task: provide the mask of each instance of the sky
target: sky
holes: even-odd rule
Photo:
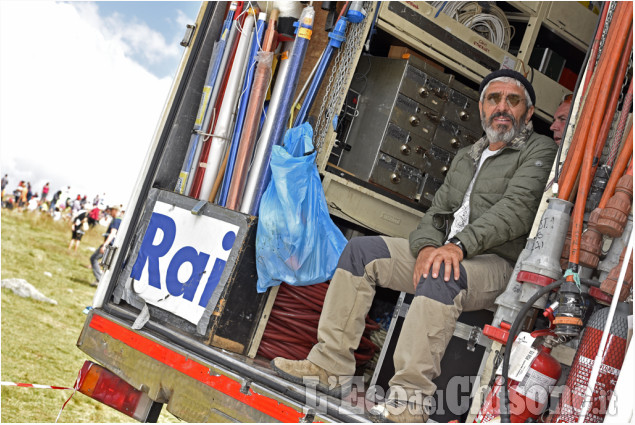
[[[71,195],[87,195],[89,200],[104,192],[107,204],[127,204],[152,138],[184,50],[180,43],[187,25],[195,22],[201,2],[62,2],[18,0],[1,0],[0,5],[0,173],[9,175],[8,191],[13,191],[20,180],[30,181],[34,192],[40,193],[45,182],[50,182],[52,192],[71,186]]]

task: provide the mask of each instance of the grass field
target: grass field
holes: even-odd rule
[[[46,296],[56,300],[58,304],[54,305],[15,295],[11,290],[1,289],[1,381],[72,387],[84,360],[89,358],[75,346],[86,317],[82,311],[91,304],[95,288],[88,285],[95,280],[89,267],[91,253],[103,240],[104,227],[96,226],[85,234],[77,253],[67,250],[71,232],[68,222],[54,222],[47,214],[1,210],[1,278],[24,278]],[[63,403],[72,394],[71,390],[36,389],[2,386],[0,421],[5,422],[54,422]],[[135,422],[130,418],[77,392],[60,416],[60,422]],[[159,422],[178,422],[179,420],[163,409]]]

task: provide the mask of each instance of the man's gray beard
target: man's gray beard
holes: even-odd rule
[[[492,144],[498,142],[503,142],[507,144],[520,134],[526,127],[525,120],[525,116],[521,117],[516,123],[514,118],[512,118],[512,125],[510,129],[506,131],[496,130],[492,125],[488,125],[486,119],[482,114],[481,119],[482,127],[484,130],[489,143]]]
[[[498,142],[503,142],[507,144],[513,140],[519,132],[518,133],[513,125],[508,131],[502,131],[494,129],[492,126],[485,126],[485,132],[487,137],[490,144]]]

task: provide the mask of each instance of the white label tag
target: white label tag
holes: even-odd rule
[[[521,332],[512,346],[510,357],[510,361],[508,378],[517,381],[521,382],[527,373],[532,363],[538,354],[538,350],[533,348],[532,345],[535,339],[528,332]],[[496,373],[502,376],[502,362],[498,368]]]
[[[515,389],[519,394],[524,395],[542,405],[547,402],[551,387],[556,384],[556,380],[533,369],[530,369],[519,386]]]

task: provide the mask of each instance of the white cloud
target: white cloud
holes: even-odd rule
[[[177,11],[177,15],[175,19],[175,22],[181,27],[186,29],[186,25],[193,23],[191,17],[187,16],[182,10],[178,9]]]
[[[106,17],[99,16],[97,5],[93,3],[74,3],[75,7],[83,18],[102,33],[110,42],[118,44],[128,56],[138,55],[142,56],[151,63],[156,63],[166,59],[178,58],[180,54],[179,44],[167,43],[163,35],[152,29],[145,23],[139,22],[137,18],[127,19],[119,13],[114,13]]]
[[[112,202],[123,203],[127,202],[166,99],[171,81],[158,78],[128,57],[131,50],[145,48],[155,52],[166,41],[153,36],[140,24],[122,36],[100,19],[94,5],[28,1],[1,1],[0,6],[0,147],[2,174],[9,173],[11,190],[19,179],[30,179],[38,192],[45,181],[51,181],[53,191],[71,184],[74,192],[85,194],[91,199],[97,193],[106,192]],[[145,40],[141,34],[151,35]]]

